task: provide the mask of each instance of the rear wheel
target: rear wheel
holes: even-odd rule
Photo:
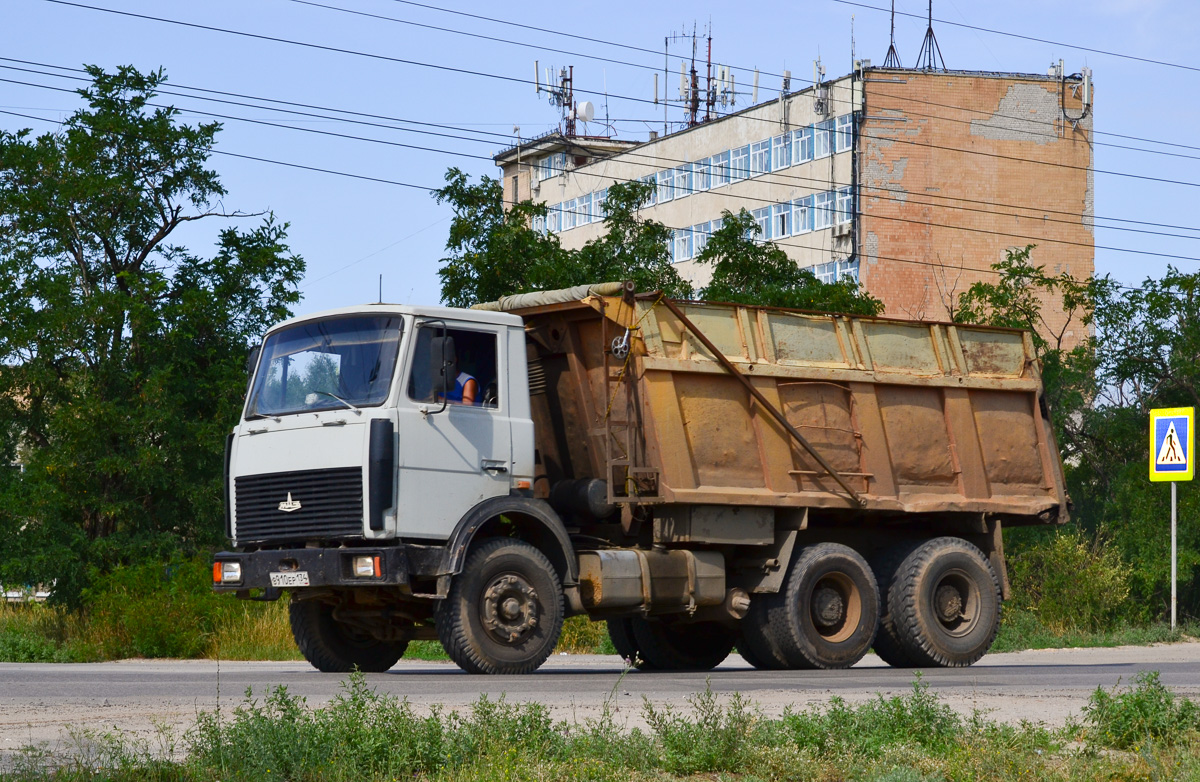
[[[453,579],[448,595],[437,609],[436,624],[439,639],[451,660],[469,673],[492,674],[524,674],[536,670],[551,653],[559,638],[564,617],[563,596],[558,575],[546,556],[528,542],[501,537],[481,543],[468,555],[462,571]]]
[[[642,618],[638,617],[629,620],[639,656],[643,661],[642,670],[710,670],[725,660],[732,651],[737,635],[730,626],[717,622],[686,622],[679,619]]]
[[[293,635],[302,654],[319,671],[329,673],[348,673],[356,668],[364,672],[383,672],[389,670],[403,655],[407,647],[407,641],[381,641],[364,630],[335,620],[333,604],[312,600],[293,600],[289,606],[289,617]]]
[[[874,575],[864,558],[846,545],[825,542],[807,546],[801,550],[792,565],[781,600],[769,614],[771,629],[784,657],[793,668],[844,668],[852,666],[864,656],[874,641],[879,620],[879,595]]]
[[[632,629],[632,619],[627,617],[606,620],[606,624],[610,638],[619,656],[630,666],[645,670],[645,663],[640,654]]]
[[[896,576],[902,563],[918,544],[910,540],[890,547],[874,560],[873,567],[880,592],[880,600],[881,614],[879,627],[872,649],[884,662],[893,667],[910,668],[917,665],[905,650],[897,633],[889,605],[889,597],[898,582]]]
[[[756,668],[762,670],[783,670],[789,667],[788,663],[781,650],[770,625],[770,613],[782,603],[782,595],[774,593],[767,593],[753,596],[748,614],[741,622],[741,636],[737,643],[738,648],[744,659]]]
[[[961,538],[945,537],[927,541],[905,558],[896,575],[889,597],[889,612],[892,616],[896,635],[906,655],[917,665],[948,667],[963,667],[973,664],[987,652],[994,640],[999,627],[1001,599],[998,579],[983,553],[975,546]]]

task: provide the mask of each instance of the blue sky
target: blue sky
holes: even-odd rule
[[[535,59],[546,65],[575,65],[576,89],[597,105],[598,120],[607,114],[619,138],[640,139],[663,126],[662,108],[653,106],[653,68],[662,69],[664,37],[712,25],[714,62],[762,71],[760,100],[779,87],[778,74],[789,68],[797,88],[812,76],[812,60],[820,55],[830,77],[850,71],[852,18],[857,55],[881,64],[888,47],[888,13],[834,0],[664,3],[427,2],[428,7],[400,0],[208,0],[202,3],[158,0],[78,0],[87,5],[324,46],[320,49],[125,16],[40,0],[4,0],[5,24],[0,27],[0,56],[64,67],[129,64],[145,70],[163,66],[172,83],[387,117],[367,126],[166,95],[193,122],[212,120],[197,110],[392,142],[381,144],[226,119],[218,150],[424,186],[439,187],[449,165],[476,175],[496,175],[490,157],[514,141],[514,125],[525,139],[556,127],[559,113],[531,86]],[[1168,235],[1097,229],[1096,244],[1200,259],[1200,152],[1195,91],[1200,65],[1194,42],[1200,29],[1200,4],[1146,0],[981,3],[935,0],[934,18],[1056,42],[1029,41],[935,22],[935,31],[948,68],[1042,73],[1061,57],[1069,74],[1089,65],[1095,73],[1096,169],[1096,190],[1096,215],[1174,227],[1120,225]],[[422,190],[222,156],[212,160],[228,191],[227,210],[272,210],[291,225],[290,243],[308,262],[300,313],[377,299],[381,273],[384,300],[434,304],[450,213]],[[0,68],[0,108],[46,119],[46,123],[0,114],[0,128],[48,130],[80,105],[76,96],[10,82],[72,87],[70,80]],[[1169,262],[1186,271],[1200,270],[1200,262],[1097,249],[1097,271],[1129,284],[1161,273]],[[898,15],[895,34],[903,65],[913,66],[926,22]],[[215,219],[188,227],[178,237],[197,253],[206,253],[223,224]],[[448,13],[443,8],[596,39],[589,41]],[[670,87],[677,89],[679,57],[691,50],[681,42],[672,46]],[[925,15],[925,1],[897,0],[897,11]],[[1175,67],[1111,56],[1103,51],[1174,63]],[[401,124],[395,120],[451,125],[452,130]],[[400,127],[422,128],[454,137],[408,133]],[[500,40],[464,36],[430,27],[450,28]],[[750,84],[749,71],[738,71],[738,86]],[[863,0],[863,5],[887,6],[886,0]],[[1122,173],[1186,183],[1155,182]],[[595,121],[589,132],[607,132]],[[1039,260],[1052,261],[1048,246]]]

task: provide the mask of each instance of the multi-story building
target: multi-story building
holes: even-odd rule
[[[643,179],[657,186],[644,215],[675,229],[670,251],[682,274],[700,287],[708,280],[708,268],[694,261],[725,210],[749,209],[768,239],[824,281],[851,276],[885,303],[887,315],[925,319],[945,319],[956,296],[978,280],[995,280],[990,268],[1010,248],[1038,244],[1033,260],[1051,270],[1086,277],[1094,271],[1091,79],[1041,75],[873,68],[868,64],[851,74],[641,143],[554,134],[502,151],[495,159],[503,171],[506,197],[546,202],[550,216],[535,227],[557,233],[565,247],[578,247],[603,233],[603,202],[610,183]],[[1049,301],[1050,324],[1061,320],[1061,303]]]

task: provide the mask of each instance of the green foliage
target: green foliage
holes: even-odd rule
[[[1001,274],[997,282],[977,283],[959,298],[955,321],[1032,329],[1057,440],[1064,459],[1068,491],[1075,504],[1074,517],[1080,529],[1093,539],[1085,545],[1115,551],[1128,570],[1120,580],[1129,587],[1124,617],[1141,622],[1158,620],[1169,612],[1169,556],[1165,522],[1170,515],[1168,487],[1147,481],[1149,410],[1160,407],[1196,406],[1200,401],[1200,273],[1183,273],[1171,268],[1161,279],[1146,279],[1138,288],[1123,288],[1107,277],[1079,281],[1064,273],[1053,275],[1032,261],[1033,245],[1009,252],[1006,260],[993,266]],[[1179,489],[1179,603],[1182,616],[1200,616],[1200,525],[1189,522],[1200,517],[1200,501],[1189,483]],[[1072,632],[1108,626],[1122,614],[1114,606],[1097,612],[1079,605],[1088,615],[1075,629],[1065,625],[1069,610],[1049,622]],[[1061,296],[1065,318],[1050,320],[1042,307],[1049,296]],[[1098,560],[1088,574],[1103,578],[1116,573]],[[1100,591],[1080,580],[1082,590],[1100,598]]]
[[[446,173],[447,185],[434,193],[438,203],[450,203],[454,212],[446,247],[450,254],[441,260],[442,300],[449,306],[463,307],[513,294],[615,280],[633,280],[641,290],[665,290],[670,296],[689,297],[692,290],[672,266],[666,246],[671,232],[659,223],[639,218],[638,211],[649,198],[651,186],[640,182],[620,183],[608,188],[606,234],[578,251],[563,250],[555,233],[539,233],[532,228],[532,218],[546,216],[547,206],[525,201],[506,206],[501,182],[485,177],[473,186],[464,173],[454,167]]]
[[[1046,628],[1059,633],[1078,630],[1094,632],[1114,629],[1129,618],[1130,569],[1117,550],[1102,537],[1088,537],[1077,531],[1059,534],[1027,547],[1009,549],[1007,558],[1010,578],[1014,592],[1013,608],[1033,613]]]
[[[743,697],[737,692],[722,704],[708,685],[704,691],[687,697],[692,714],[683,713],[668,707],[655,707],[648,698],[644,699],[643,714],[652,734],[660,744],[660,766],[671,773],[686,775],[707,772],[734,772],[746,767],[755,754],[756,746],[754,731],[757,716]]]
[[[962,719],[928,690],[928,686],[918,675],[909,694],[889,698],[879,695],[873,700],[853,707],[835,695],[825,709],[786,713],[783,719],[792,740],[801,747],[810,747],[820,754],[833,753],[877,757],[890,745],[914,742],[930,753],[940,755],[947,753],[955,746],[963,726]]]
[[[149,107],[165,75],[122,67],[111,73],[91,66],[92,85],[79,91],[88,105],[65,120],[61,131],[33,138],[29,131],[0,132],[0,319],[0,453],[23,462],[25,470],[0,480],[0,536],[6,540],[0,578],[12,582],[55,582],[54,599],[77,602],[89,574],[117,564],[201,548],[220,540],[222,440],[241,403],[247,348],[270,323],[288,316],[304,266],[286,247],[286,226],[269,217],[256,229],[223,229],[212,258],[201,258],[169,242],[174,231],[185,223],[224,214],[215,206],[226,193],[215,172],[206,166],[219,125],[183,125],[175,109]]]
[[[1085,723],[1088,727],[1086,738],[1090,745],[1101,748],[1138,749],[1154,744],[1174,745],[1200,741],[1200,706],[1187,698],[1177,696],[1161,683],[1158,671],[1144,671],[1135,676],[1133,687],[1122,689],[1116,686],[1111,692],[1098,687],[1084,709]]]
[[[701,297],[707,300],[873,316],[883,313],[883,303],[866,293],[859,283],[846,278],[833,283],[821,282],[810,270],[801,268],[775,244],[757,240],[762,231],[748,210],[741,209],[738,214],[724,211],[721,227],[712,233],[707,243],[696,259],[697,263],[711,265],[713,278],[701,292]]]

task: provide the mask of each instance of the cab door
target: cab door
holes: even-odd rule
[[[428,320],[417,322],[398,408],[398,501],[396,534],[402,538],[446,540],[460,519],[480,501],[510,493],[512,463],[511,415],[505,379],[508,368],[503,347],[506,327],[452,321]],[[431,340],[443,334],[454,339],[457,369],[475,381],[475,398],[469,402],[449,402],[434,393],[430,370]]]

